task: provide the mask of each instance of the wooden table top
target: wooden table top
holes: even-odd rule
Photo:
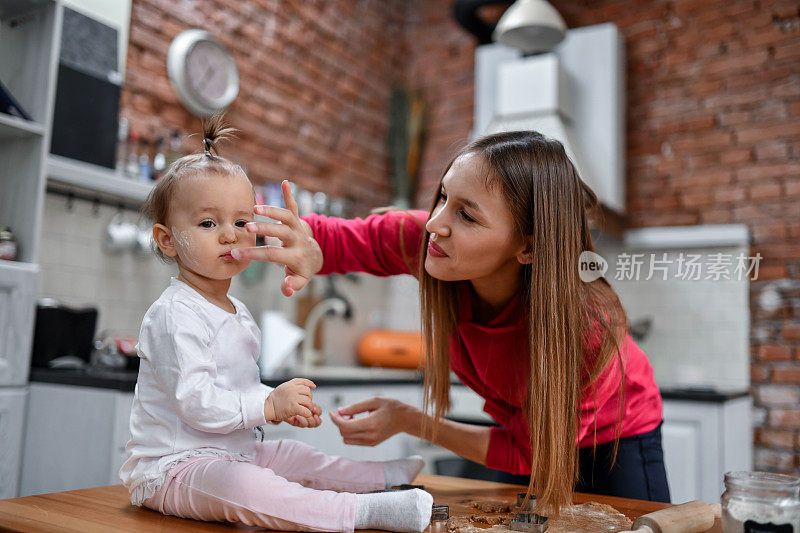
[[[252,530],[259,529],[238,524],[212,523],[166,516],[151,510],[133,507],[130,503],[128,491],[121,485],[103,487],[0,500],[0,531],[29,532],[60,532],[71,531],[85,533],[115,531],[166,531],[170,532]],[[496,499],[515,501],[517,493],[526,488],[516,485],[442,476],[420,475],[414,482],[423,485],[434,497],[436,504],[449,504],[451,516],[466,515],[473,511],[460,501],[467,499]],[[611,505],[632,519],[647,513],[667,507],[668,504],[576,493],[575,502],[595,501]],[[710,532],[722,532],[718,519]],[[435,530],[446,532],[445,528],[436,525]]]

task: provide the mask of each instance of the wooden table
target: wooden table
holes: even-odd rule
[[[4,500],[0,500],[0,531],[31,532],[63,532],[68,531],[84,533],[116,531],[162,531],[167,532],[253,530],[258,529],[236,524],[210,523],[165,516],[151,510],[133,507],[130,503],[128,492],[122,485],[111,486],[40,495]],[[423,485],[433,494],[436,503],[450,505],[451,517],[469,513],[467,504],[457,502],[467,499],[502,499],[515,502],[517,492],[524,490],[522,486],[441,476],[421,475],[414,482]],[[646,513],[665,508],[669,504],[575,493],[575,502],[595,501],[609,504],[633,519]],[[719,520],[709,532],[722,532]],[[440,526],[436,526],[436,531],[447,531]]]

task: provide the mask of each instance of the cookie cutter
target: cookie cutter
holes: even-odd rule
[[[543,533],[547,530],[548,524],[548,518],[537,514],[533,512],[523,512],[515,514],[514,518],[509,523],[509,529],[528,533]]]
[[[438,505],[434,504],[432,507],[431,521],[441,521],[449,519],[449,505]]]
[[[522,512],[534,512],[536,505],[536,495],[531,494],[524,508],[522,506],[525,499],[527,493],[523,492],[517,493],[516,507]]]

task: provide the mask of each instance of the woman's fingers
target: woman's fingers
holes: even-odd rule
[[[334,412],[330,412],[329,415],[334,423],[336,424],[343,436],[346,434],[348,435],[356,433],[371,431],[372,420],[370,420],[370,416],[349,420]]]
[[[284,296],[289,297],[293,295],[294,291],[292,281],[290,277],[285,277],[281,284],[281,291]]]
[[[236,248],[231,251],[232,256],[239,260],[261,260],[284,265],[292,263],[295,259],[296,254],[290,249],[277,246],[257,246],[255,247],[250,247]]]
[[[285,270],[285,277],[282,283],[282,292],[288,296],[290,296],[295,291],[301,290],[308,282],[309,278],[296,273],[286,265]]]
[[[380,406],[384,399],[378,397],[374,397],[343,407],[339,407],[337,411],[341,415],[350,415],[352,416],[360,413],[374,411]]]
[[[261,215],[280,222],[287,227],[297,229],[300,225],[296,213],[288,209],[267,205],[255,205],[254,210],[255,214]],[[275,222],[268,222],[265,224],[275,224]]]
[[[258,221],[260,222],[249,222],[245,225],[245,229],[250,233],[272,237],[279,239],[284,245],[292,244],[298,237],[296,230],[287,225],[270,222]]]
[[[295,217],[298,217],[298,207],[291,191],[291,186],[289,180],[283,180],[281,184],[282,191],[284,199],[284,203],[287,209],[292,212]]]

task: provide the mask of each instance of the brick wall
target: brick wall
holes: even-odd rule
[[[711,223],[745,223],[752,232],[752,252],[763,255],[759,280],[751,284],[752,377],[756,411],[756,468],[789,472],[800,470],[800,71],[800,11],[792,0],[551,0],[571,27],[612,21],[620,28],[627,45],[628,150],[628,188],[630,223],[635,227]],[[174,125],[193,132],[196,124],[176,102],[168,84],[162,59],[170,38],[189,25],[208,28],[233,50],[243,76],[259,81],[243,88],[229,118],[244,131],[235,148],[257,182],[291,176],[303,186],[357,199],[362,209],[387,203],[391,197],[384,140],[387,123],[387,99],[392,82],[401,82],[422,92],[427,104],[428,122],[421,162],[418,204],[425,206],[444,165],[470,132],[472,111],[474,42],[450,20],[451,0],[268,2],[134,0],[124,107],[140,129]]]
[[[356,200],[356,212],[363,213],[369,207],[388,204],[391,194],[385,138],[388,121],[388,98],[393,84],[402,81],[403,40],[401,32],[405,3],[399,0],[316,0],[269,0],[241,2],[234,0],[199,0],[176,2],[169,0],[133,0],[125,89],[122,96],[122,115],[131,120],[131,127],[150,141],[176,127],[186,133],[197,133],[200,122],[181,106],[170,85],[164,61],[171,38],[191,27],[205,28],[232,51],[240,72],[240,94],[227,114],[231,124],[241,130],[238,139],[223,150],[223,154],[243,163],[256,184],[290,177],[304,187]],[[197,137],[186,142],[186,149],[195,151],[201,148]]]

